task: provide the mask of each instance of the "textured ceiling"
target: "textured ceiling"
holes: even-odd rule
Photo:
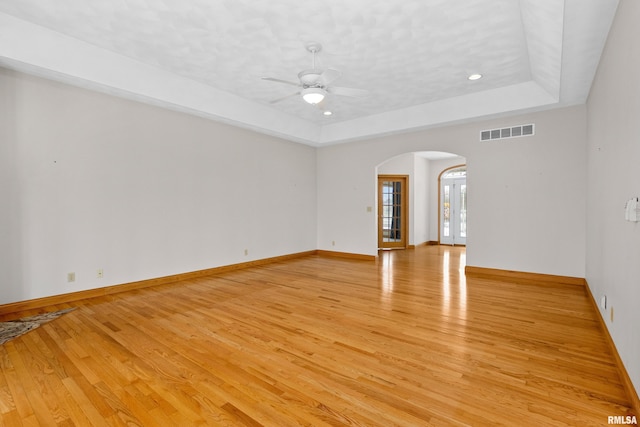
[[[198,114],[314,145],[344,141],[516,111],[578,103],[585,101],[618,1],[601,0],[405,0],[397,3],[383,0],[325,0],[307,3],[294,0],[174,0],[0,0],[0,65],[20,69]],[[321,107],[334,113],[329,117],[295,96],[271,105],[270,101],[297,92],[297,87],[260,79],[265,76],[297,82],[297,73],[312,66],[312,56],[304,47],[309,42],[320,42],[324,49],[316,56],[319,67],[340,70],[341,76],[331,85],[369,90],[363,99],[330,94]],[[466,80],[470,73],[481,73],[484,77],[477,81]]]

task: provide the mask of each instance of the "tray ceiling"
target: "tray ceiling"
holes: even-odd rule
[[[480,118],[585,103],[617,5],[617,0],[405,0],[401,2],[374,0],[271,1],[239,0],[186,0],[181,2],[137,0],[104,1],[96,0],[0,0],[0,65],[198,115],[316,146]],[[304,47],[309,41],[323,44],[316,60],[320,67],[337,69],[342,73],[333,85],[367,89],[367,97],[352,98],[329,94],[321,108],[333,111],[330,117],[295,96],[274,104],[269,102],[297,91],[296,87],[261,79],[263,75],[296,82],[298,72],[311,67],[313,57]],[[466,78],[473,73],[483,74],[481,80],[471,81]]]

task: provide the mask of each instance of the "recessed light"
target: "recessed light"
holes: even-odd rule
[[[323,114],[326,116],[331,116],[333,113],[332,112],[327,110],[328,111],[324,111]]]
[[[468,80],[469,80],[473,81],[478,80],[482,78],[482,74],[476,73],[475,73],[468,76]]]

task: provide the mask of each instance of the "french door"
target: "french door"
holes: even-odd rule
[[[442,179],[441,183],[440,202],[440,243],[454,245],[466,245],[467,229],[467,190],[466,177],[462,178]]]
[[[378,247],[382,249],[399,248],[407,248],[407,197],[408,193],[407,188],[407,176],[387,175],[378,175]]]

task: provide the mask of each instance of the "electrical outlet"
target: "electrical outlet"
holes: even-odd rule
[[[98,269],[97,272],[97,278],[102,278],[104,277],[104,273],[103,269]]]
[[[249,252],[248,253],[248,249],[244,249],[244,255],[247,256]]]
[[[335,241],[332,241],[332,246],[335,246]]]
[[[615,308],[611,307],[610,312],[610,319],[612,323],[614,320],[614,309]]]
[[[69,272],[67,275],[67,281],[68,283],[75,282],[75,272]]]

